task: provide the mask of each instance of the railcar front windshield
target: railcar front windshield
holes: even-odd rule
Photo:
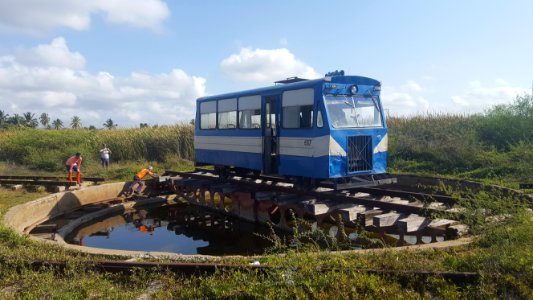
[[[327,95],[324,97],[327,108],[330,124],[335,128],[349,128],[354,127],[358,128],[367,127],[383,127],[379,103],[379,98],[370,96],[367,97],[358,95],[354,96],[342,95]]]

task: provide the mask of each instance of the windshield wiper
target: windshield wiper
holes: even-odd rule
[[[380,113],[381,112],[380,109],[380,108],[377,104],[377,102],[374,96],[372,96],[371,99],[373,101],[374,105],[377,109]]]
[[[354,95],[353,97],[352,95],[351,100],[352,104],[351,107],[352,111],[352,115],[351,117],[354,121],[357,126],[359,126],[359,122],[357,117],[356,108],[356,104],[357,102]],[[344,102],[349,105],[349,102],[347,101]],[[345,98],[346,100],[346,96],[344,96]]]

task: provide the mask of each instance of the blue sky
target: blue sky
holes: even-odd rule
[[[0,109],[11,115],[29,111],[39,115],[44,112],[68,125],[73,115],[79,116],[84,126],[99,126],[110,117],[122,127],[135,127],[142,123],[163,125],[189,121],[193,116],[196,97],[270,85],[273,81],[293,76],[317,78],[332,70],[343,69],[349,74],[372,77],[382,81],[382,100],[391,115],[411,115],[425,113],[480,113],[495,104],[509,103],[518,95],[531,92],[533,81],[533,1],[391,1],[206,1],[116,0],[73,1],[3,0],[0,5]]]

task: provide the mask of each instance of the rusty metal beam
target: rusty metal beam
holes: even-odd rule
[[[76,186],[77,184],[76,182],[62,181],[40,180],[33,180],[11,179],[0,179],[0,184],[24,184],[33,185],[54,186]]]
[[[253,180],[242,180],[231,177],[223,180],[224,182],[242,185],[246,187],[257,189],[261,188],[282,193],[314,197],[318,199],[324,199],[340,201],[362,205],[369,207],[378,207],[385,210],[396,211],[406,213],[412,213],[424,215],[429,212],[444,212],[444,210],[435,208],[405,204],[377,200],[369,197],[365,198],[361,197],[354,197],[342,193],[338,191],[323,191],[311,190],[305,191],[286,185],[279,185],[279,183],[274,183],[268,184],[263,182],[259,179]],[[417,194],[419,197],[427,199],[434,196],[420,193],[414,193],[394,190],[389,191],[384,189],[366,189],[358,189],[358,191],[364,191],[368,190],[375,194],[382,195],[387,195],[408,197]],[[183,178],[202,179],[211,180],[214,182],[219,182],[222,180],[217,176],[202,174],[198,174],[187,172],[167,171],[167,175],[179,176]],[[445,201],[451,197],[442,196]]]
[[[272,267],[268,265],[241,265],[227,264],[205,263],[176,263],[142,262],[107,261],[83,261],[83,265],[91,267],[100,272],[121,273],[130,273],[135,269],[141,269],[149,271],[156,271],[167,270],[177,274],[197,276],[214,274],[217,271],[245,271],[266,273],[286,269],[282,267]],[[433,277],[439,277],[459,285],[476,284],[480,278],[479,272],[457,272],[414,270],[387,270],[355,268],[317,268],[317,272],[325,273],[340,272],[353,272],[369,274],[374,274],[380,276],[393,276],[401,280],[410,280],[414,277],[428,278]],[[63,261],[28,260],[27,263],[33,270],[48,269],[55,269],[61,271],[65,271],[70,263]],[[0,261],[8,262],[10,258],[0,257]]]
[[[44,181],[59,181],[63,180],[67,177],[65,176],[49,176],[29,175],[0,175],[0,180],[10,179],[15,180],[23,180]],[[95,177],[82,177],[83,181],[88,181],[98,183],[96,182],[101,182],[105,181],[105,178]]]

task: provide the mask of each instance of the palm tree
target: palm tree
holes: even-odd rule
[[[17,126],[24,126],[25,124],[25,118],[17,114],[14,114],[14,115],[9,118],[8,117],[7,123]]]
[[[3,127],[8,121],[8,117],[9,115],[4,112],[5,111],[0,110],[0,127]]]
[[[46,113],[42,113],[40,116],[40,123],[46,128],[50,128],[50,118],[48,114]]]
[[[35,114],[34,114],[30,112],[27,112],[23,114],[24,121],[24,125],[27,127],[35,128],[38,126],[38,122],[36,118],[35,119]]]
[[[77,129],[81,128],[82,124],[81,123],[81,119],[77,116],[73,116],[71,122],[71,128],[76,129]]]
[[[108,129],[113,129],[117,127],[118,125],[113,122],[111,118],[109,118],[104,124],[103,122],[103,126]]]
[[[53,128],[57,130],[58,130],[62,128],[63,128],[63,123],[59,118],[55,120],[52,123]]]

